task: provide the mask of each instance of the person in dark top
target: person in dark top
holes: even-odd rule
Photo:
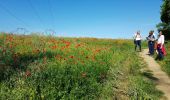
[[[150,55],[154,55],[154,51],[155,41],[154,31],[150,31],[149,34],[149,36],[147,38],[148,42],[149,52]]]

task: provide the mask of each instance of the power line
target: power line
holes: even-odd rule
[[[29,27],[29,25],[27,24],[21,19],[11,12],[11,11],[1,4],[0,3],[0,8],[4,10],[5,11],[14,18],[18,21],[24,25]]]
[[[48,3],[50,12],[52,19],[52,23],[53,29],[55,27],[55,23],[54,14],[52,8],[51,0],[48,0]]]
[[[36,16],[39,20],[39,24],[40,23],[42,27],[44,26],[43,21],[38,13],[36,9],[32,3],[31,0],[27,0],[31,8],[33,9]]]
[[[55,30],[51,29],[46,29],[45,32],[46,35],[54,36],[56,34]]]
[[[17,33],[16,34],[20,33],[24,35],[27,35],[25,34],[29,32],[26,28],[20,27],[17,28],[13,31],[9,33],[13,34]]]

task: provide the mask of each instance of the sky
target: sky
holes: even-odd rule
[[[157,34],[156,26],[160,21],[160,7],[162,3],[162,0],[0,0],[0,31],[9,32],[24,33],[23,30],[16,28],[23,28],[27,30],[27,35],[31,32],[43,32],[48,35],[54,31],[56,36],[73,37],[86,37],[107,38],[131,38],[136,31],[140,30],[142,37],[147,37],[149,30],[155,30],[155,34]]]

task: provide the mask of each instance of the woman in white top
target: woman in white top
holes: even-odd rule
[[[135,40],[135,52],[138,46],[141,52],[141,42],[142,38],[139,31],[135,34],[134,40],[135,38],[134,42]]]
[[[163,59],[165,54],[166,54],[164,45],[165,39],[164,35],[162,35],[162,31],[160,31],[158,36],[157,45],[158,56],[157,56],[156,60],[159,60],[157,59],[162,60]]]
[[[160,31],[158,38],[158,42],[157,42],[160,46],[161,50],[163,46],[165,41],[164,35],[162,35],[162,31]]]

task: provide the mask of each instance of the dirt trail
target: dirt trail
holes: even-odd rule
[[[141,57],[144,58],[144,59],[147,64],[150,71],[152,71],[153,77],[157,78],[158,80],[155,82],[157,83],[156,88],[164,93],[165,98],[167,98],[167,100],[170,100],[170,79],[166,73],[161,70],[161,66],[155,61],[153,57],[149,57],[151,56],[147,55],[148,53],[148,49],[144,49],[140,54]]]

